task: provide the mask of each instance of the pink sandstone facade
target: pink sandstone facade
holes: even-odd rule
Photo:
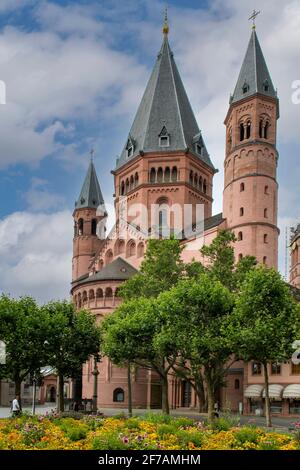
[[[113,171],[116,223],[111,235],[103,237],[107,213],[94,165],[91,161],[74,213],[73,268],[72,297],[77,308],[85,307],[92,311],[99,321],[114,311],[121,301],[118,295],[119,285],[137,272],[144,255],[148,237],[162,229],[166,215],[165,208],[176,205],[181,208],[189,204],[192,208],[191,226],[196,222],[195,207],[201,205],[204,215],[204,234],[199,238],[196,231],[191,237],[183,237],[183,261],[188,262],[194,259],[205,262],[199,252],[202,245],[210,243],[221,229],[231,229],[238,239],[234,246],[236,259],[246,255],[254,255],[260,263],[277,268],[278,250],[277,205],[278,187],[276,176],[278,153],[276,149],[276,129],[279,112],[278,99],[261,50],[256,33],[253,29],[246,54],[225,121],[226,135],[224,174],[223,213],[212,216],[213,178],[216,171],[210,159],[185,91],[168,42],[168,29],[165,25],[162,46],[126,143]],[[259,413],[263,408],[263,376],[259,364],[236,362],[228,371],[227,386],[221,390],[219,398],[222,407],[237,411],[242,407],[245,413]],[[300,369],[289,364],[270,365],[272,412],[282,414],[296,414],[300,412]],[[127,407],[127,369],[115,367],[107,357],[97,363],[98,378],[97,395],[97,407]],[[134,408],[157,408],[161,406],[161,390],[159,378],[154,372],[138,368],[132,370],[133,404]],[[188,383],[170,375],[169,395],[171,407],[199,407],[193,390]],[[82,397],[90,399],[94,394],[95,365],[92,358],[83,366]],[[292,284],[299,287],[300,277],[298,250],[300,233],[293,246]],[[172,211],[166,224],[177,234],[186,221],[184,214],[177,219]],[[136,224],[136,203],[148,209],[142,227]],[[150,216],[153,204],[158,205],[157,225]],[[124,200],[131,215],[124,221]]]

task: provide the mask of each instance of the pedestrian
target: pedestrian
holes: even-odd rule
[[[15,417],[19,416],[21,412],[20,400],[20,396],[18,395],[16,395],[12,402],[11,408],[12,412],[12,415]]]

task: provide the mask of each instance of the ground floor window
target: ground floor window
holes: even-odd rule
[[[256,411],[261,411],[262,413],[262,405],[261,401],[252,399],[250,399],[250,411],[251,413],[256,414]]]
[[[118,388],[114,390],[113,395],[113,401],[116,402],[124,402],[124,390],[120,388]]]
[[[300,400],[290,400],[289,405],[289,413],[292,414],[300,414]]]
[[[271,401],[270,405],[270,409],[271,413],[275,413],[280,414],[282,411],[282,401]]]

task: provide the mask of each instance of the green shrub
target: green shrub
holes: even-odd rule
[[[169,435],[175,434],[177,430],[176,426],[172,423],[173,424],[162,424],[157,427],[157,433],[160,438],[164,438]]]
[[[146,420],[154,424],[168,424],[175,420],[174,419],[172,416],[161,413],[156,413],[148,412],[142,417],[141,418]]]
[[[243,444],[246,442],[257,443],[258,437],[257,431],[253,428],[245,427],[243,428],[242,428],[236,432],[235,433],[235,437],[238,442],[242,444]]]
[[[136,418],[129,418],[126,422],[126,428],[132,430],[138,430],[140,428],[140,424],[138,419]]]
[[[203,439],[203,436],[201,432],[197,432],[197,431],[190,432],[182,430],[177,430],[176,435],[178,439],[179,444],[183,447],[185,447],[191,442],[197,447],[201,447]]]
[[[119,437],[115,434],[111,433],[112,434],[108,434],[101,436],[95,437],[92,444],[92,449],[95,450],[123,450],[128,449],[128,445],[127,445],[121,441]]]
[[[82,439],[85,439],[89,430],[88,426],[86,424],[80,423],[72,418],[66,418],[62,419],[60,419],[57,423],[71,441],[78,441]]]
[[[237,426],[240,420],[239,417],[235,416],[226,415],[221,417],[214,420],[210,427],[214,430],[221,431],[227,431],[233,427]]]
[[[178,428],[185,428],[191,426],[193,426],[195,422],[191,419],[183,417],[179,417],[174,419],[174,425]]]

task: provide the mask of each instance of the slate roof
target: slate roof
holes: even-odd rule
[[[251,36],[243,63],[240,72],[234,92],[229,102],[233,103],[258,93],[275,98],[277,98],[277,94],[275,90],[263,55],[255,29],[252,29]],[[245,84],[248,86],[248,91],[243,92],[243,88]],[[264,86],[267,82],[268,86],[267,92]]]
[[[99,182],[97,176],[93,161],[91,160],[89,165],[85,179],[78,199],[75,203],[75,209],[84,208],[96,208],[100,205],[104,205],[104,201],[101,190]]]
[[[139,271],[122,258],[119,257],[95,274],[91,275],[82,276],[78,279],[72,282],[73,286],[74,284],[78,285],[93,282],[100,281],[113,280],[124,281],[130,278]]]
[[[116,166],[118,168],[125,164],[141,152],[166,151],[166,152],[190,149],[190,151],[212,168],[214,168],[209,156],[179,73],[171,50],[169,44],[167,34],[164,34],[163,43],[137,112],[125,145]],[[159,144],[159,135],[165,135],[165,129],[169,136],[169,147],[162,147]],[[195,149],[195,144],[199,139],[202,147],[202,155],[198,154]],[[134,150],[128,158],[127,148],[132,145]]]

